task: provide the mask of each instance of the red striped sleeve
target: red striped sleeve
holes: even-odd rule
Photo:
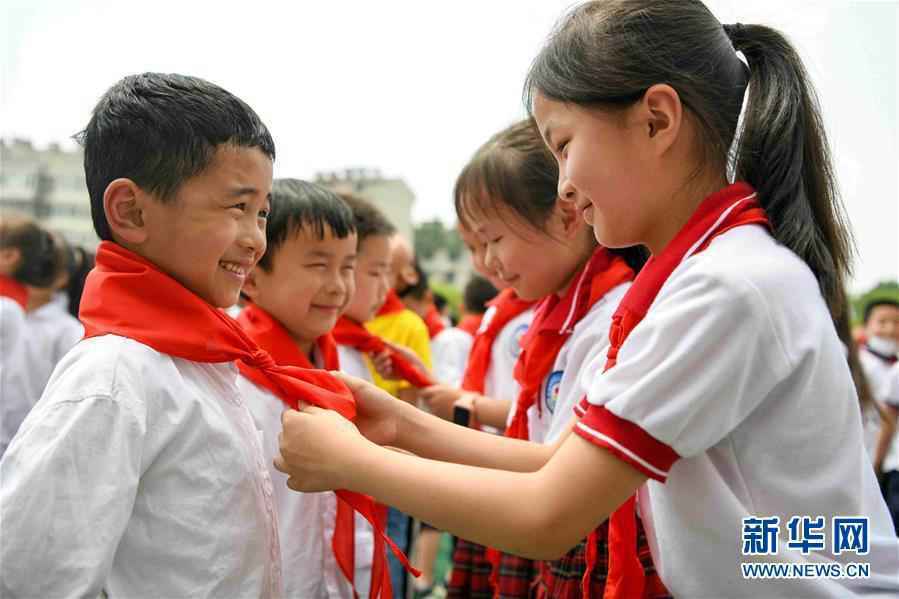
[[[654,480],[664,483],[671,467],[680,456],[669,446],[657,440],[635,423],[622,419],[602,406],[588,405],[586,412],[580,419],[574,430],[577,434],[591,443],[609,450],[620,459],[628,463]]]
[[[579,403],[574,406],[574,411],[578,418],[582,418],[586,413],[590,405],[585,395]]]

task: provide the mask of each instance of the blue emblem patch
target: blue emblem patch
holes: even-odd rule
[[[543,399],[545,408],[547,409],[549,413],[553,413],[556,407],[559,398],[560,386],[564,371],[554,371],[547,377],[544,388]]]

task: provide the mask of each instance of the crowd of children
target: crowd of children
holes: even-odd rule
[[[246,102],[196,77],[147,73],[125,77],[104,93],[80,137],[98,249],[88,254],[25,216],[0,215],[0,595],[7,597],[108,597],[473,598],[898,596],[899,587],[899,302],[879,297],[865,306],[861,338],[852,339],[846,292],[851,237],[836,192],[820,115],[802,63],[783,35],[762,25],[722,25],[699,0],[600,0],[577,6],[561,21],[531,66],[524,90],[528,117],[490,136],[459,173],[453,193],[460,237],[469,250],[475,275],[467,285],[457,325],[447,320],[409,241],[367,200],[296,179],[272,179],[275,144],[266,126]],[[863,545],[839,548],[838,527],[803,528],[804,547],[795,540],[800,520],[864,519]],[[826,576],[747,576],[742,565],[833,566]],[[773,520],[773,546],[757,553],[747,530]],[[452,535],[451,568],[445,579],[435,573],[435,558],[446,535]],[[849,574],[858,561],[867,565],[865,577]]]

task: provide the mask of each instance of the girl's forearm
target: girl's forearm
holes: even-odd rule
[[[504,551],[536,559],[555,557],[546,554],[545,527],[541,525],[541,514],[537,502],[519,500],[538,495],[538,475],[488,469],[436,461],[374,447],[354,471],[349,489],[372,495],[379,501],[425,521],[439,529],[448,531],[462,538],[496,547]]]
[[[397,445],[402,448],[424,458],[459,464],[519,472],[533,472],[541,468],[549,459],[553,452],[553,447],[493,435],[457,425],[421,411],[405,409],[403,415]]]
[[[497,399],[481,395],[473,399],[474,412],[478,422],[501,430],[505,430],[508,415],[511,408],[512,402],[508,400]]]
[[[547,464],[537,472],[512,472],[441,462],[395,452],[369,443],[364,450],[354,450],[352,462],[339,465],[347,489],[371,495],[380,501],[460,537],[514,554],[534,559],[555,559],[575,545],[601,523],[645,481],[645,476],[607,451],[598,448],[575,435],[570,435]]]

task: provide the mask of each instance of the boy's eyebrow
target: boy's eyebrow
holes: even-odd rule
[[[232,197],[239,197],[247,195],[258,195],[259,191],[257,188],[253,187],[244,186],[240,187],[234,188],[229,191],[229,195]],[[266,195],[266,199],[271,203],[272,197],[271,191]]]

